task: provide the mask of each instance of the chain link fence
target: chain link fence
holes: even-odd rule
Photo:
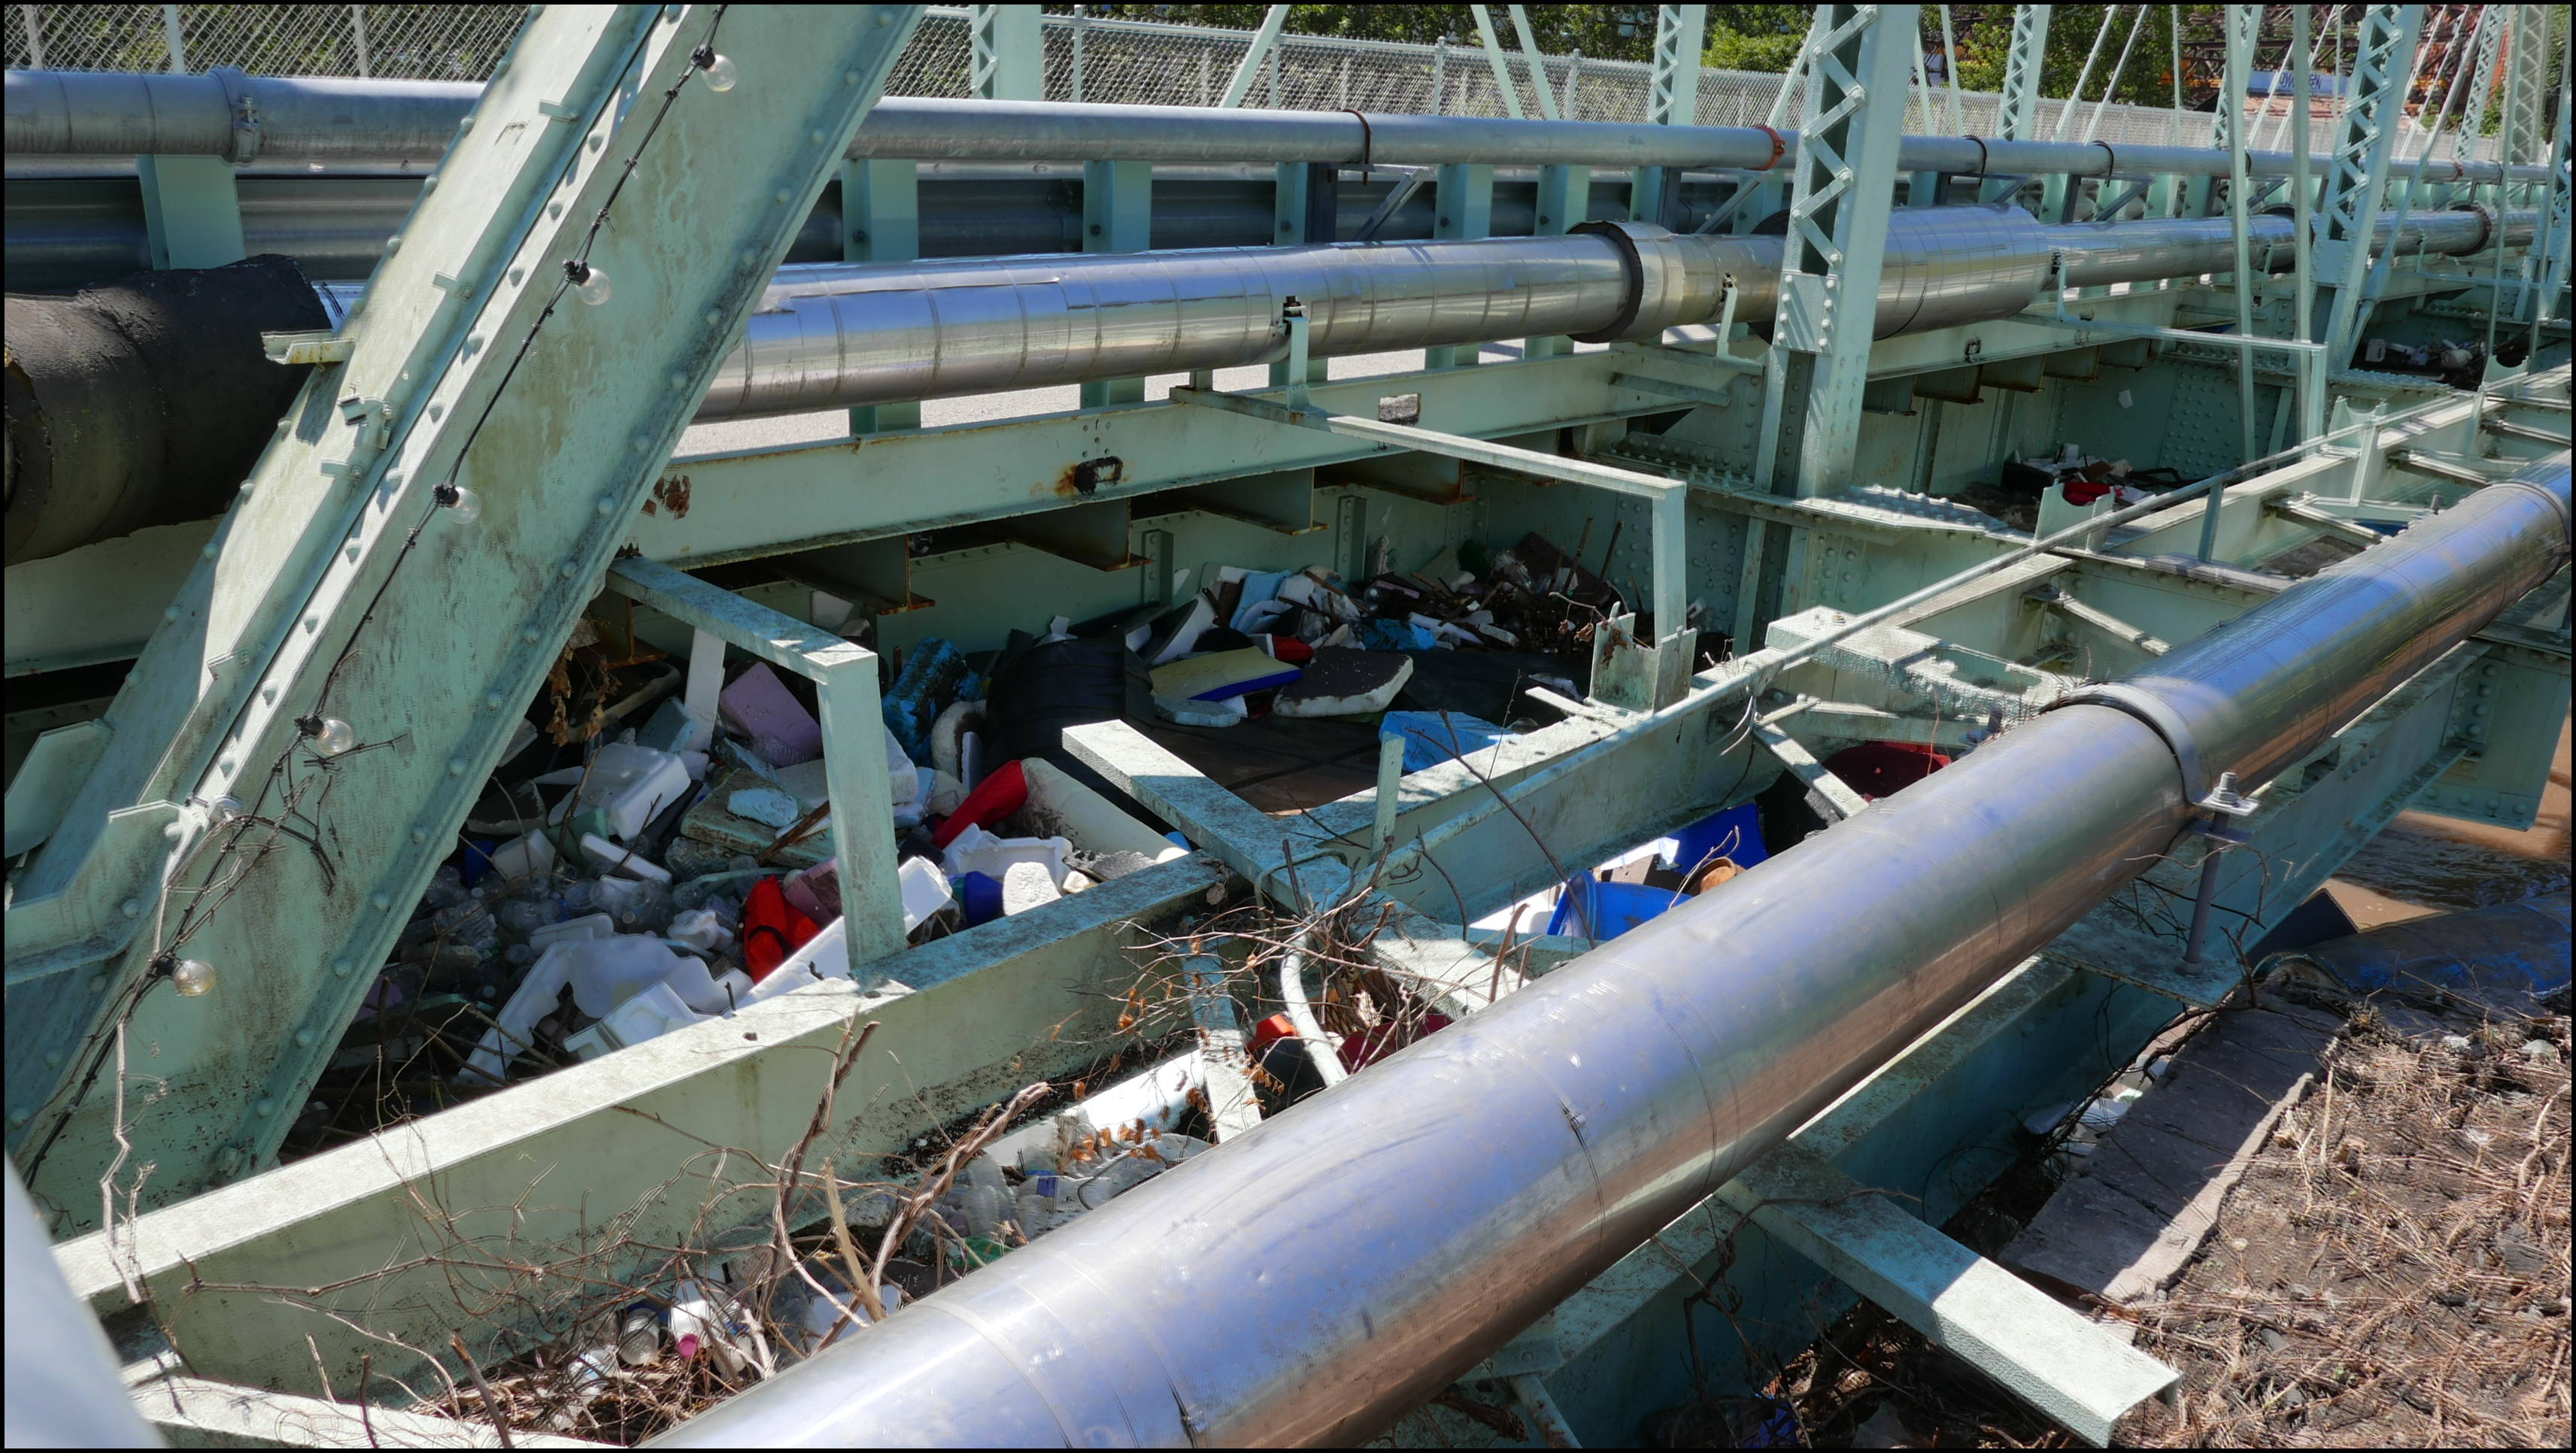
[[[227,66],[262,75],[374,77],[452,81],[488,79],[527,14],[521,5],[265,5],[23,4],[8,6],[8,67],[98,71],[182,71],[196,73]]]
[[[518,5],[89,5],[9,5],[7,64],[13,68],[198,72],[229,65],[256,74],[483,80],[490,75],[527,12]],[[1482,47],[1282,35],[1241,103],[1248,107],[1499,117],[1511,112]],[[1248,31],[1049,14],[1042,22],[1046,98],[1120,104],[1217,105],[1252,42]],[[1646,63],[1550,55],[1536,61],[1515,50],[1505,60],[1519,113],[1539,117],[1542,85],[1568,120],[1635,122],[1646,119],[1652,69]],[[2148,106],[2041,101],[2037,136],[2057,137],[2062,115],[2077,110],[2062,134],[2121,145],[2213,145],[2213,115]],[[969,95],[971,47],[967,10],[935,7],[924,19],[889,82],[890,95],[955,97]],[[1695,116],[1702,125],[1743,126],[1765,121],[1783,80],[1779,75],[1703,68]],[[2001,98],[1974,91],[1952,95],[1936,86],[1909,94],[1905,130],[1930,134],[1994,134]],[[2257,149],[2287,149],[2290,119],[2283,100],[2251,120]],[[2311,124],[2312,150],[2321,153],[2335,141],[2339,118],[2321,113]],[[2469,154],[2493,158],[2497,140],[2481,136]]]

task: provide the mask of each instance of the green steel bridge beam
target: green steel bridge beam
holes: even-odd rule
[[[528,23],[342,334],[355,342],[346,363],[318,368],[105,718],[113,737],[8,911],[12,1028],[7,1076],[12,1150],[75,1225],[98,1215],[98,1179],[126,1137],[155,1169],[139,1190],[145,1206],[189,1196],[271,1159],[422,889],[606,570],[718,362],[843,156],[919,17],[917,5],[788,10],[550,7]],[[119,1041],[118,1028],[170,1093],[116,1125],[114,1083],[83,1084]],[[216,966],[218,988],[198,999],[157,991],[163,964],[181,954]],[[742,82],[722,93],[694,77],[693,51],[719,42]],[[566,260],[584,257],[613,284],[597,307],[566,292]],[[480,518],[438,508],[432,492],[452,480],[480,497]],[[358,747],[328,754],[304,723],[345,721]]]

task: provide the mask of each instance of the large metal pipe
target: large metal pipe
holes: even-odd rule
[[[1594,340],[1647,337],[1719,314],[1724,278],[1736,280],[1735,318],[1766,327],[1776,312],[1782,240],[1776,237],[1678,236],[1644,224],[1620,222],[1561,237],[1012,258],[929,264],[822,265],[782,270],[696,415],[707,421],[1254,364],[1282,354],[1281,306],[1292,296],[1306,304],[1313,354],[1328,356],[1559,334]],[[2063,258],[2070,285],[2153,280],[2226,268],[2227,227],[2196,220],[2045,227],[2020,210],[1999,206],[1898,210],[1891,219],[1873,335],[1880,337],[2014,315],[2043,293],[2052,257]],[[2461,253],[2485,247],[2491,226],[2483,213],[2422,216],[2395,240],[2402,248]],[[2289,266],[2288,222],[2265,218],[2266,266]],[[2528,237],[2534,217],[2509,217],[2507,235]]]
[[[666,1435],[664,1446],[1350,1444],[1373,1436],[1637,1246],[2134,876],[2183,831],[2193,805],[2165,733],[2122,708],[2084,702],[2045,714],[1949,768],[1445,1030]],[[2372,694],[2424,667],[2568,560],[2569,465],[2563,453],[2290,590],[2133,680],[2201,732],[2202,767],[2259,776],[2310,751]],[[1837,912],[1856,884],[1868,885],[1870,913]]]
[[[1758,127],[1706,127],[1362,113],[889,97],[878,104],[852,145],[851,157],[933,160],[1316,162],[1343,164],[1549,164],[1765,170],[1795,151],[1797,135]],[[211,153],[248,161],[235,119],[247,104],[257,118],[255,155],[377,161],[435,160],[481,92],[479,85],[456,83],[10,71],[5,82],[9,154]],[[2226,153],[2194,148],[1907,136],[1900,144],[1899,171],[1963,175],[2219,175],[2228,167]],[[2432,182],[2498,181],[2497,163],[2440,161]],[[2286,152],[2250,155],[2254,176],[2287,176],[2293,161]],[[2545,183],[2547,167],[2517,166],[2510,179]]]
[[[1735,317],[1764,328],[1777,311],[1779,237],[1679,236],[1643,223],[1592,224],[1569,236],[1445,242],[1022,257],[949,263],[821,264],[782,268],[695,415],[711,421],[1256,364],[1283,353],[1282,307],[1291,296],[1305,303],[1316,356],[1470,344],[1510,337],[1644,338],[1719,314],[1724,278],[1736,281]],[[2042,295],[2054,257],[2074,284],[2149,280],[2225,267],[2226,226],[2194,221],[2044,227],[2021,211],[1999,206],[1899,210],[1891,220],[1873,332],[1879,337],[2014,315]],[[42,405],[53,430],[13,432],[12,479],[123,480],[114,490],[44,489],[11,496],[10,559],[35,559],[160,520],[197,517],[221,507],[221,495],[164,482],[237,479],[247,445],[193,432],[190,469],[142,472],[66,460],[64,438],[87,438],[129,450],[119,397],[68,389],[41,337],[17,328],[19,311],[48,305],[12,298],[12,345],[37,383],[26,402],[12,395],[12,417]],[[2394,236],[2398,247],[2465,252],[2485,246],[2492,227],[2484,212],[2425,215]],[[236,314],[216,320],[245,354],[261,330],[313,325],[319,318]],[[333,320],[360,307],[364,288],[329,283],[316,288]],[[2286,222],[2265,218],[2266,265],[2287,265]],[[2521,213],[2504,220],[2506,237],[2528,237],[2534,219]],[[242,379],[277,383],[280,372],[253,362]],[[274,414],[226,409],[233,421]]]
[[[70,298],[7,296],[5,561],[13,565],[151,526],[207,517],[225,509],[310,369],[269,364],[262,353],[260,331],[323,327],[326,319],[310,285],[289,260],[265,256],[214,269],[144,272]]]

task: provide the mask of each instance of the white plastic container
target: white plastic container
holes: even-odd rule
[[[528,935],[529,946],[541,954],[556,944],[612,936],[616,933],[614,919],[607,913],[592,913],[539,928]]]
[[[1012,865],[1032,862],[1044,866],[1052,883],[1060,889],[1068,866],[1067,857],[1074,845],[1065,837],[1002,838],[971,824],[950,842],[943,854],[942,865],[949,876],[961,876],[970,872],[981,872],[1001,882]]]
[[[574,798],[574,814],[600,807],[608,812],[613,835],[621,840],[631,840],[690,787],[687,767],[676,754],[630,743],[615,743],[600,749]]]
[[[583,856],[603,871],[636,880],[670,883],[673,875],[665,868],[595,834],[583,833],[579,845]]]
[[[672,920],[666,936],[708,955],[720,954],[730,949],[734,942],[734,936],[724,925],[720,917],[712,909],[700,908],[678,913]]]
[[[905,927],[908,934],[950,902],[953,894],[948,878],[940,871],[939,867],[922,858],[911,858],[904,861],[898,871],[898,884],[905,912]]]
[[[550,839],[541,831],[532,831],[496,849],[491,860],[494,872],[503,880],[513,880],[550,871],[555,863],[557,855]]]

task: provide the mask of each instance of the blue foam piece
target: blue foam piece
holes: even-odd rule
[[[1453,744],[1457,756],[1475,752],[1514,735],[1508,729],[1460,712],[1443,713],[1418,711],[1388,711],[1382,716],[1380,737],[1401,736],[1406,742],[1403,766],[1408,774],[1453,760]]]

